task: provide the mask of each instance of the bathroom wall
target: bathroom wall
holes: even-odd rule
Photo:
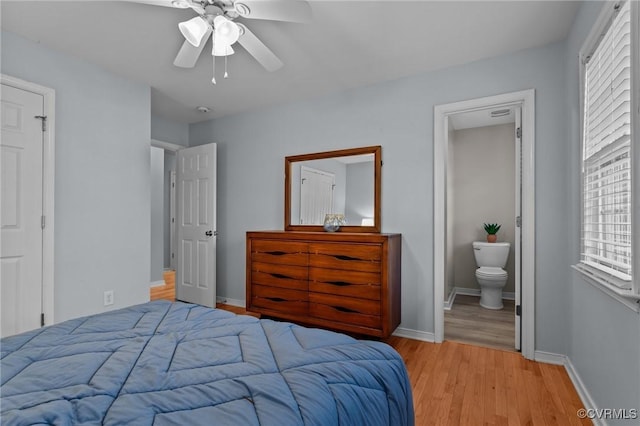
[[[514,279],[515,205],[515,152],[514,123],[480,128],[454,131],[450,144],[451,163],[452,169],[448,176],[453,181],[449,184],[454,187],[452,211],[447,214],[453,222],[453,277],[456,287],[479,289],[475,277],[476,266],[472,246],[472,241],[486,241],[486,233],[483,228],[483,223],[500,223],[501,228],[497,235],[500,242],[508,242],[512,245],[506,270],[509,276],[504,292],[515,292]]]

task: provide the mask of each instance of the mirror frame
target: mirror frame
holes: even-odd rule
[[[284,195],[285,231],[302,231],[325,232],[322,225],[291,225],[291,196],[292,184],[291,167],[292,163],[297,162],[367,154],[374,154],[374,226],[353,226],[349,225],[341,226],[337,232],[376,233],[381,233],[381,168],[382,164],[381,155],[381,146],[372,146],[368,147],[355,148],[331,151],[291,156],[285,157],[285,193]]]

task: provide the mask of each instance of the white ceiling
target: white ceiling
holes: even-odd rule
[[[206,47],[194,70],[174,67],[172,62],[183,41],[176,24],[196,15],[193,11],[119,1],[23,1],[3,0],[1,4],[2,28],[61,51],[97,64],[113,72],[151,86],[152,113],[179,122],[190,123],[291,101],[305,99],[513,52],[562,40],[566,37],[579,6],[577,1],[363,1],[310,1],[314,18],[307,24],[241,19],[286,65],[274,73],[266,72],[243,48],[234,46],[236,53],[228,58],[229,79],[220,78],[224,60],[217,60],[218,85],[211,85],[211,58]],[[208,113],[199,113],[195,108],[202,105],[213,109]]]

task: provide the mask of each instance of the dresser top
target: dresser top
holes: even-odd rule
[[[267,238],[278,239],[301,240],[328,241],[334,241],[371,242],[377,242],[392,239],[400,238],[402,234],[371,233],[367,233],[331,232],[318,232],[296,231],[267,230],[265,231],[247,231],[247,238]]]

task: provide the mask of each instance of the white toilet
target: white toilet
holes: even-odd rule
[[[510,243],[506,242],[495,243],[477,242],[473,242],[474,255],[478,268],[475,273],[477,281],[481,289],[481,294],[480,305],[485,308],[498,310],[503,308],[502,297],[502,290],[506,284],[508,277],[507,272],[503,269],[506,265],[509,254],[510,247]]]

